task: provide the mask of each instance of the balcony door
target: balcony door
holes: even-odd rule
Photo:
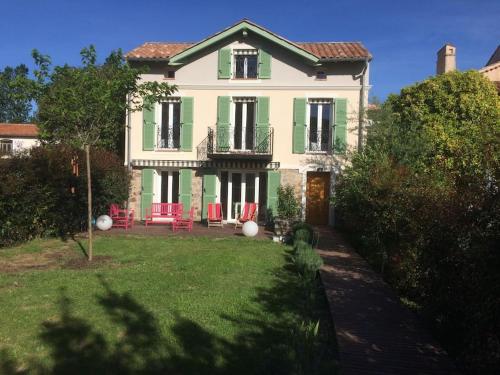
[[[171,101],[162,103],[161,110],[161,121],[158,130],[158,137],[157,148],[162,149],[178,149],[180,146],[180,109],[181,104],[178,99],[172,99]]]
[[[234,106],[234,118],[231,137],[231,149],[237,151],[249,151],[254,149],[255,137],[255,113],[256,107],[255,102],[255,98],[233,98]]]
[[[332,107],[331,100],[314,99],[309,102],[309,114],[307,132],[307,146],[309,152],[327,152],[330,148],[331,131],[332,115]]]
[[[254,203],[265,202],[265,188],[261,189],[265,180],[265,173],[253,172],[244,172],[222,171],[219,176],[220,186],[220,194],[218,194],[218,201],[221,203],[224,217],[228,222],[234,222],[236,219],[235,212],[241,212],[245,202]]]

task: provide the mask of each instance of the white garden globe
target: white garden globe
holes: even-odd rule
[[[256,223],[252,221],[247,221],[249,222],[244,223],[242,229],[243,234],[247,237],[253,237],[257,235],[258,231],[258,226]]]
[[[112,219],[107,215],[102,215],[97,218],[96,223],[97,228],[103,231],[109,230],[112,226]]]

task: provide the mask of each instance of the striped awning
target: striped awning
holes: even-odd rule
[[[279,169],[281,163],[277,162],[230,160],[210,160],[206,161],[196,160],[157,160],[137,159],[133,159],[131,163],[133,167],[159,167],[182,168],[206,168],[229,169]]]

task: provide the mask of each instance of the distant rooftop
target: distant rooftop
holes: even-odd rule
[[[38,136],[39,132],[38,126],[35,124],[24,124],[4,123],[0,123],[0,137],[31,137],[35,138]]]

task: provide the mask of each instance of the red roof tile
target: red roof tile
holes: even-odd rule
[[[297,46],[313,54],[321,59],[363,59],[372,57],[366,48],[359,42],[303,42],[301,43],[293,43]],[[125,55],[128,60],[144,60],[167,59],[179,53],[192,46],[195,43],[177,43],[147,42],[129,52]]]
[[[38,126],[34,124],[18,124],[4,123],[0,123],[0,136],[7,137],[7,136],[14,137],[37,137],[39,132]]]

